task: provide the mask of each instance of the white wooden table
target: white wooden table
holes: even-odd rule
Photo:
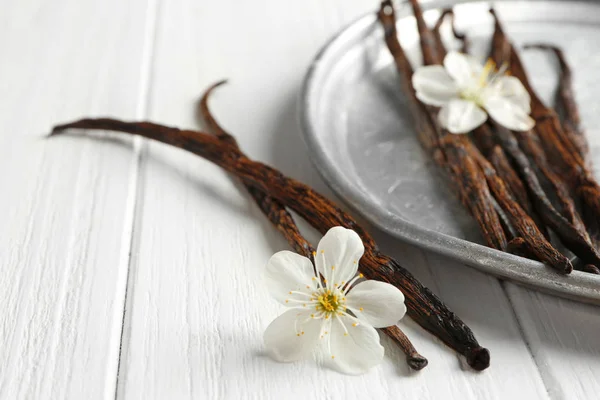
[[[511,398],[594,399],[600,394],[600,309],[524,290],[374,232],[385,248],[445,300],[472,328],[481,344],[491,349],[492,367],[479,374],[465,367],[455,354],[407,318],[401,324],[430,365],[416,374],[406,368],[403,355],[384,338],[386,362],[362,377],[350,377],[320,368],[312,361],[281,365],[264,356],[262,330],[282,310],[267,294],[260,277],[268,256],[288,247],[237,183],[216,167],[185,152],[156,143],[106,134],[107,140],[70,136],[46,141],[43,137],[54,123],[89,115],[151,120],[184,127],[195,127],[194,106],[200,92],[214,81],[228,77],[231,83],[214,95],[214,112],[252,157],[270,163],[332,197],[309,160],[301,139],[296,113],[299,86],[307,64],[327,38],[357,16],[376,7],[376,0],[258,0],[237,2],[188,0],[54,0],[4,1],[0,15],[0,188],[0,327],[0,399],[94,399],[98,398],[157,399],[290,399],[336,398],[503,399]]]

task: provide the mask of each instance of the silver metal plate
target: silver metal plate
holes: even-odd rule
[[[464,209],[428,156],[419,145],[391,57],[383,41],[382,32],[373,13],[355,21],[325,45],[310,67],[303,86],[301,112],[305,140],[315,164],[332,189],[353,208],[388,233],[427,249],[440,253],[498,277],[571,299],[600,304],[600,277],[575,271],[570,276],[561,276],[540,263],[484,247],[475,221]],[[543,41],[561,46],[574,70],[576,95],[597,167],[600,163],[600,31],[600,3],[560,1],[505,1],[493,3],[515,45]],[[472,52],[483,59],[488,51],[494,24],[488,11],[490,3],[470,2],[424,1],[425,17],[430,24],[435,21],[441,8],[454,5],[457,27],[468,34],[472,44]],[[552,55],[541,51],[520,51],[535,88],[547,104],[551,104],[557,81],[557,67]],[[402,3],[397,10],[400,41],[414,64],[421,64],[416,25],[408,4]],[[445,35],[449,45],[453,44],[449,30]]]

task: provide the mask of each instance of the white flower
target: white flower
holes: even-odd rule
[[[304,358],[320,345],[335,368],[345,373],[352,374],[364,373],[371,367],[381,362],[385,350],[380,344],[378,332],[373,327],[385,327],[393,325],[405,315],[404,295],[396,287],[383,282],[367,280],[354,284],[363,274],[357,275],[358,262],[364,251],[361,239],[354,231],[338,226],[329,230],[319,243],[315,256],[315,263],[318,271],[323,277],[323,282],[316,276],[312,262],[307,258],[289,251],[281,251],[272,256],[266,267],[266,280],[270,292],[276,300],[291,308],[275,319],[267,328],[264,334],[264,341],[268,352],[278,361],[289,362]]]
[[[515,77],[505,75],[506,66],[501,67],[498,72],[494,63],[490,59],[483,68],[473,57],[457,52],[449,52],[445,57],[443,65],[422,66],[415,71],[412,78],[412,82],[418,99],[425,104],[434,106],[441,107],[438,117],[440,124],[450,132],[456,134],[467,133],[485,122],[487,118],[486,112],[498,123],[509,129],[517,131],[525,131],[533,128],[535,122],[529,115],[531,111],[529,94],[521,82]]]

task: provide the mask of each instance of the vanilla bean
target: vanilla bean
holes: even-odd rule
[[[434,34],[428,27],[424,19],[422,10],[417,0],[409,0],[412,7],[414,16],[416,21],[419,35],[420,46],[422,51],[423,61],[425,65],[436,64],[443,58],[438,52],[439,51],[438,47],[439,43]],[[385,11],[383,8],[388,6],[392,7],[392,14],[395,22],[395,14],[391,0],[382,2],[382,8],[380,12]]]
[[[111,130],[146,137],[187,150],[212,162],[238,177],[246,184],[251,185],[275,198],[295,211],[323,234],[333,226],[342,226],[354,230],[361,238],[365,247],[365,254],[361,260],[361,271],[367,278],[387,282],[397,287],[404,293],[409,316],[449,346],[464,356],[471,367],[481,371],[489,366],[490,352],[479,345],[471,330],[428,289],[421,284],[413,275],[393,259],[380,253],[372,237],[349,216],[332,202],[297,180],[285,176],[275,169],[264,164],[247,159],[235,146],[205,133],[174,128],[147,122],[127,122],[104,118],[105,119],[85,119],[54,127],[51,136],[71,128],[105,130]]]
[[[312,260],[314,249],[308,241],[303,236],[300,232],[292,216],[281,202],[262,191],[251,185],[245,184],[246,189],[262,211],[284,237],[290,245],[297,253],[305,256]],[[213,90],[227,81],[221,81],[214,84],[208,88],[202,97],[199,104],[199,113],[206,124],[209,131],[222,141],[236,147],[239,151],[237,140],[220,126],[213,116],[208,106],[208,99]]]
[[[457,31],[455,24],[455,16],[453,10],[450,8],[445,8],[441,13],[432,30],[435,41],[436,41],[437,51],[441,58],[446,51],[442,40],[440,30],[446,18],[449,17],[451,25],[452,32],[454,37],[461,42],[461,52],[468,53],[469,44],[466,35]]]
[[[500,177],[504,182],[509,192],[525,212],[528,216],[529,215],[548,242],[550,242],[550,234],[548,230],[531,203],[527,190],[516,171],[515,171],[501,146],[495,145],[491,151],[485,156],[492,164]]]
[[[500,24],[499,19],[494,9],[490,7],[489,12],[493,16],[494,22],[494,31],[492,37],[491,50],[490,57],[495,61],[496,65],[502,65],[505,63],[510,66],[510,58],[512,45],[508,41]],[[523,84],[527,84],[524,81]]]
[[[581,122],[580,115],[574,93],[573,84],[572,72],[561,49],[555,46],[544,44],[534,44],[525,46],[525,48],[535,48],[552,51],[558,60],[560,71],[559,83],[556,98],[557,102],[557,106],[562,112],[562,124],[566,142],[570,144],[570,151],[579,153],[587,166],[591,168],[591,161],[589,151],[589,145]],[[589,208],[584,208],[583,213],[583,217],[588,232],[593,244],[596,249],[600,249],[600,223]],[[582,270],[595,274],[598,268],[590,268],[593,266],[588,265]]]
[[[300,232],[292,216],[281,202],[255,187],[244,183],[247,190],[262,211],[273,225],[284,237],[292,248],[298,253],[313,260],[314,249]],[[198,111],[209,132],[224,142],[230,144],[240,151],[240,154],[246,157],[240,150],[236,139],[217,122],[209,108],[208,103],[210,96],[214,89],[227,82],[221,81],[210,86],[202,96],[199,104]],[[412,370],[422,370],[428,363],[427,359],[418,353],[408,337],[398,326],[390,326],[381,330],[393,340],[402,350],[406,356],[407,363]]]
[[[494,194],[495,199],[510,218],[510,222],[519,235],[525,242],[524,248],[537,259],[554,268],[559,272],[569,274],[573,268],[570,260],[553,247],[545,238],[538,228],[536,224],[511,196],[506,187],[503,180],[498,176],[494,167],[479,153],[474,151],[472,152],[483,170],[488,183]]]
[[[507,252],[511,254],[517,255],[521,257],[532,258],[526,240],[521,237],[515,237],[508,243],[507,248]]]
[[[530,132],[513,132],[518,141],[522,150],[530,157],[534,164],[550,184],[557,201],[561,214],[583,235],[585,239],[589,240],[585,226],[576,208],[574,201],[570,195],[568,189],[562,180],[555,174],[547,160],[544,152],[536,138]]]
[[[582,233],[577,229],[556,210],[546,195],[532,167],[528,158],[522,150],[512,132],[496,123],[495,128],[496,135],[506,153],[511,157],[529,191],[531,200],[533,205],[545,224],[553,230],[561,239],[566,246],[585,261],[596,264],[600,261],[600,257],[587,238],[587,234]]]
[[[485,124],[478,127],[472,132],[472,138],[476,146],[487,159],[491,162],[499,177],[503,180],[510,195],[532,219],[540,231],[549,242],[550,236],[548,230],[536,211],[533,206],[530,199],[525,186],[511,164],[505,152],[500,145],[496,144],[494,136],[490,127],[490,123],[486,122]]]
[[[557,106],[562,112],[562,125],[567,143],[570,143],[570,151],[579,153],[587,166],[591,168],[591,161],[589,151],[589,145],[581,122],[580,115],[574,93],[573,84],[572,72],[561,49],[555,46],[544,44],[531,44],[524,47],[525,49],[534,48],[552,51],[555,55],[558,61],[560,70],[559,82],[556,99]],[[600,248],[600,229],[599,222],[588,207],[583,209],[583,218],[588,232],[593,244],[596,249]],[[589,264],[583,271],[594,273],[599,269],[589,268]]]
[[[495,18],[495,30],[493,38],[493,47],[498,46],[493,51],[493,56],[496,62],[508,61],[513,75],[520,79],[530,95],[532,102],[532,116],[536,121],[535,131],[547,155],[552,161],[553,168],[561,177],[564,183],[571,188],[582,200],[584,208],[589,208],[596,220],[600,220],[600,187],[580,154],[576,151],[571,151],[572,145],[563,130],[559,119],[555,111],[545,106],[533,89],[530,83],[517,51],[507,38],[493,9],[489,10]]]
[[[447,172],[455,187],[461,201],[471,213],[477,222],[488,246],[498,249],[505,249],[507,241],[502,224],[493,204],[492,197],[482,172],[463,149],[467,138],[456,136],[454,142],[448,145],[442,150],[439,143],[440,139],[436,131],[436,127],[426,107],[418,101],[411,83],[412,69],[399,43],[397,36],[395,14],[391,1],[383,1],[378,16],[384,30],[384,36],[386,44],[394,59],[404,91],[409,101],[409,106],[415,119],[419,139],[425,148],[431,153],[435,162]],[[435,38],[430,34],[424,37],[432,39],[424,41],[435,44]]]
[[[407,336],[397,325],[394,325],[389,327],[380,329],[397,344],[400,346],[407,358],[407,365],[413,370],[417,371],[423,369],[428,365],[428,360],[417,352],[412,343]]]
[[[583,266],[582,271],[593,274],[598,275],[600,275],[600,269],[594,265],[588,264],[587,264]]]
[[[555,54],[559,64],[560,70],[559,84],[557,92],[557,107],[563,110],[563,130],[570,146],[570,150],[579,153],[582,158],[588,162],[589,154],[589,145],[582,126],[579,112],[574,94],[572,72],[561,49],[555,46],[544,44],[531,44],[524,46],[524,49],[539,49],[551,51]]]
[[[527,194],[526,189],[519,177],[512,167],[506,155],[500,146],[494,145],[491,151],[485,156],[492,164],[499,175],[505,183],[515,199],[528,214],[531,215],[531,206]]]
[[[537,48],[552,51],[557,58],[560,69],[559,83],[557,93],[557,106],[562,110],[562,117],[563,131],[568,142],[571,143],[571,151],[578,152],[586,164],[591,168],[591,161],[589,151],[589,145],[581,122],[580,115],[574,93],[572,73],[570,68],[561,49],[555,46],[544,44],[534,44],[525,46],[525,48]],[[600,248],[600,229],[599,222],[595,217],[589,208],[583,208],[583,217],[588,232],[596,249]]]

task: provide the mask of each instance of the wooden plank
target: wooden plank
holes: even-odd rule
[[[141,88],[140,67],[143,57],[146,0],[135,0],[123,6],[121,1],[63,0],[53,2],[33,1],[4,2],[0,16],[0,55],[0,86],[2,90],[0,101],[0,175],[2,222],[0,233],[0,371],[0,398],[63,398],[86,399],[114,396],[116,382],[130,235],[123,229],[136,193],[130,193],[130,171],[134,158],[130,140],[100,141],[69,137],[45,140],[53,123],[86,115],[110,114],[125,118],[143,117],[137,111]]]
[[[537,364],[550,397],[554,399],[596,399],[600,390],[597,372],[600,367],[600,346],[598,342],[598,333],[600,329],[600,318],[597,307],[554,297],[528,290],[513,284],[506,284],[507,292],[515,309],[525,337]]]
[[[143,172],[136,229],[118,392],[119,398],[341,398],[345,398],[501,399],[519,395],[534,398],[547,398],[546,392],[502,289],[496,280],[378,234],[383,245],[437,292],[473,327],[481,342],[492,350],[493,367],[480,374],[464,368],[454,354],[410,321],[402,322],[417,347],[430,359],[430,367],[418,374],[408,372],[401,354],[384,339],[389,355],[382,366],[363,376],[351,378],[316,366],[313,361],[281,365],[264,356],[261,332],[281,310],[269,296],[261,280],[263,266],[272,253],[287,247],[237,184],[216,167],[182,151],[151,142],[143,158]],[[298,89],[306,67],[324,41],[347,22],[374,6],[357,0],[334,4],[317,0],[298,2],[255,1],[250,3],[213,2],[209,4],[190,0],[161,4],[149,115],[154,120],[180,126],[195,126],[194,106],[201,90],[218,79],[230,78],[230,85],[216,94],[213,104],[216,113],[225,126],[235,133],[244,149],[252,156],[267,162],[331,195],[310,163],[300,136],[296,114]]]

